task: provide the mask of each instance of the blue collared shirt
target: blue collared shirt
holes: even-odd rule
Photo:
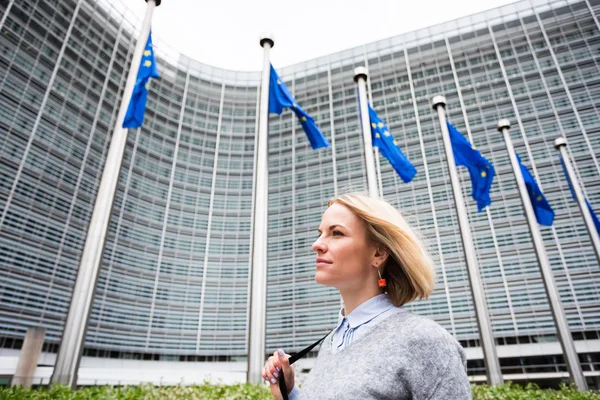
[[[390,300],[387,294],[380,294],[362,303],[347,316],[343,316],[343,307],[340,311],[338,319],[338,324],[333,333],[331,343],[324,342],[323,345],[331,345],[334,352],[339,352],[361,337],[386,318],[399,312],[404,312],[404,308],[395,307]],[[300,391],[296,385],[287,397],[291,400],[299,400]]]
[[[338,319],[338,324],[333,334],[331,344],[333,352],[339,352],[351,344],[353,340],[358,339],[363,336],[381,321],[395,313],[403,311],[402,308],[394,306],[386,294],[380,294],[362,303],[347,316],[343,316],[343,308],[340,312]]]

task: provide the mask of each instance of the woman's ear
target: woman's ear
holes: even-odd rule
[[[377,268],[384,265],[383,264],[387,261],[388,256],[388,252],[385,248],[381,247],[377,247],[375,253],[373,257],[372,265]]]

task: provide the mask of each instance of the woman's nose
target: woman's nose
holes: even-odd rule
[[[319,253],[324,252],[326,251],[326,247],[321,238],[319,238],[312,244],[312,248],[315,252]]]

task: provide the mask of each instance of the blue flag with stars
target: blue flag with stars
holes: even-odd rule
[[[530,200],[536,216],[537,221],[540,225],[551,226],[554,219],[554,212],[536,182],[534,178],[529,171],[523,164],[518,154],[516,154],[524,181],[526,185]]]
[[[414,166],[407,158],[398,146],[398,142],[394,139],[385,123],[380,119],[370,104],[368,106],[370,122],[371,122],[371,132],[373,145],[379,148],[380,152],[390,163],[394,169],[404,182],[407,183],[411,181],[417,172],[416,168]]]
[[[283,81],[279,77],[273,66],[271,64],[270,69],[269,102],[269,113],[281,114],[284,108],[291,108],[299,119],[302,126],[313,149],[318,149],[324,147],[328,147],[329,143],[321,131],[320,131],[312,117],[299,106]]]
[[[160,78],[157,68],[152,43],[151,33],[149,33],[148,39],[144,50],[131,99],[128,108],[123,124],[123,128],[137,128],[141,127],[143,123],[148,94],[149,84],[149,78]]]
[[[590,213],[596,229],[596,230],[599,236],[600,234],[600,220],[596,214],[591,206],[586,196],[585,201],[588,209]],[[568,186],[572,195],[572,197],[576,202],[577,200],[576,196],[575,194],[567,172],[562,156],[560,159],[563,170],[564,173],[567,181]]]
[[[472,196],[477,202],[479,213],[487,206],[491,204],[490,191],[495,171],[493,165],[485,158],[481,154],[451,123],[447,121],[447,125],[456,165],[467,167],[471,178],[472,186]]]

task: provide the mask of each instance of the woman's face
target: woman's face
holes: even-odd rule
[[[335,203],[325,211],[318,231],[319,235],[317,240],[313,243],[312,248],[317,254],[315,279],[317,283],[334,287],[340,290],[348,290],[359,289],[372,279],[373,269],[372,265],[376,251],[375,247],[368,243],[365,223],[343,205]]]

